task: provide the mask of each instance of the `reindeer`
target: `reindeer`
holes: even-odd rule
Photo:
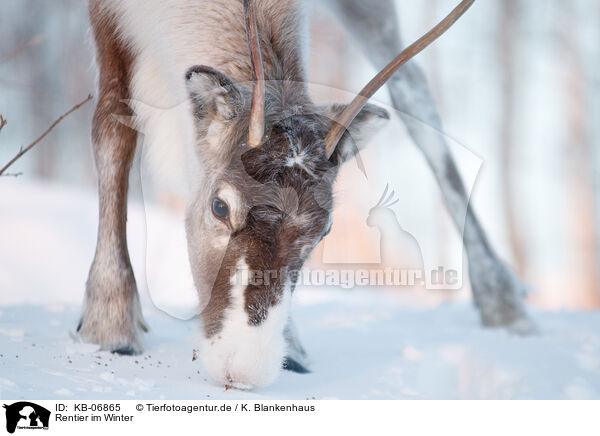
[[[99,188],[99,222],[97,246],[87,283],[81,320],[77,330],[83,340],[124,355],[142,352],[141,335],[146,330],[126,242],[128,176],[140,130],[145,133],[144,150],[153,166],[181,177],[188,188],[185,225],[192,273],[199,296],[203,330],[200,340],[200,358],[215,382],[242,388],[269,385],[284,367],[301,373],[307,370],[305,355],[295,333],[289,310],[295,283],[290,271],[297,270],[331,227],[332,187],[339,166],[356,154],[390,117],[385,110],[367,103],[368,98],[387,81],[395,108],[433,170],[459,232],[467,209],[464,237],[474,298],[484,325],[525,330],[531,325],[521,302],[522,284],[495,254],[470,206],[463,184],[444,138],[418,128],[415,118],[441,131],[441,123],[421,69],[411,63],[399,68],[453,24],[475,0],[464,0],[437,27],[402,52],[393,0],[324,0],[356,38],[374,65],[382,70],[349,105],[314,105],[306,84],[306,7],[301,0],[196,0],[89,0],[89,12],[99,74],[98,97],[92,124],[92,138]],[[237,279],[239,271],[276,270],[282,272],[268,284],[251,285]],[[156,117],[135,102],[157,107],[176,107],[165,116]],[[120,122],[120,118],[135,116],[135,130]]]

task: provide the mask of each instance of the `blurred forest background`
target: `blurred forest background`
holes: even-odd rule
[[[531,302],[549,308],[600,308],[600,48],[600,0],[479,0],[449,32],[415,59],[424,69],[436,97],[448,137],[474,155],[463,163],[469,185],[474,184],[473,204],[495,248],[535,290],[528,297]],[[0,111],[9,122],[0,135],[0,163],[5,163],[23,146],[35,139],[59,115],[94,90],[95,72],[87,22],[87,2],[80,0],[0,0]],[[364,226],[365,217],[388,182],[402,200],[393,208],[420,237],[422,248],[443,259],[461,257],[460,243],[442,205],[440,194],[420,154],[411,143],[398,119],[363,154],[370,176],[368,188],[357,187],[356,173],[351,168],[343,174],[338,187],[340,208],[331,237],[313,255],[314,264],[338,252],[376,253],[374,230]],[[21,180],[34,179],[61,186],[75,187],[93,192],[96,182],[89,135],[93,104],[89,104],[60,124],[44,142],[22,159],[11,171],[22,172]],[[323,87],[316,99],[340,98],[335,89],[357,92],[375,72],[357,47],[317,1],[312,15],[310,81]],[[415,40],[452,9],[457,0],[397,1],[402,37],[406,44]],[[445,298],[467,298],[468,280],[463,291],[448,294]],[[374,99],[384,105],[390,101],[383,91]],[[163,195],[153,195],[153,201],[174,204]],[[367,262],[358,255],[356,263]],[[0,214],[11,214],[5,207]]]

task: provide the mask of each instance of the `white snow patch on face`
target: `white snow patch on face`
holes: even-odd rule
[[[297,165],[301,167],[304,166],[304,154],[302,153],[300,154],[296,154],[293,156],[289,156],[286,161],[286,166],[288,167],[292,167]]]
[[[306,165],[304,161],[305,157],[304,153],[301,153],[287,158],[286,162],[286,166],[288,167],[292,167],[296,166],[300,168],[309,174],[311,177],[316,178],[316,176],[312,170]]]
[[[288,140],[292,154],[292,155],[287,157],[285,166],[292,167],[296,166],[302,169],[308,173],[312,178],[316,177],[314,173],[305,163],[305,152],[299,149],[299,145],[288,134]]]
[[[202,337],[200,347],[202,364],[216,382],[242,389],[268,385],[275,380],[281,370],[286,350],[283,332],[288,319],[291,296],[291,287],[286,284],[278,304],[269,308],[267,318],[258,326],[250,325],[244,302],[244,292],[248,283],[248,266],[243,256],[237,263],[237,272],[231,276],[231,303],[224,313],[222,330],[211,338]]]

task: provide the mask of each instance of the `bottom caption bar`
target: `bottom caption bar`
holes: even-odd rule
[[[9,434],[25,435],[34,430],[46,430],[46,434],[69,435],[114,435],[147,432],[172,432],[184,434],[208,432],[230,433],[237,431],[246,433],[253,429],[264,435],[275,434],[280,435],[334,432],[338,434],[403,434],[418,435],[439,434],[482,435],[531,434],[562,435],[568,432],[579,435],[599,435],[600,428],[595,417],[600,405],[597,401],[336,401],[318,400],[296,401],[205,401],[153,400],[101,401],[0,400],[4,408],[2,427]]]

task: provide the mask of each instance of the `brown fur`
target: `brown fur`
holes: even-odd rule
[[[266,75],[265,140],[261,147],[249,149],[247,145],[251,88],[246,81],[252,76],[240,2],[227,2],[226,6],[235,9],[233,15],[220,14],[224,21],[235,23],[225,32],[215,34],[215,46],[224,47],[213,59],[219,71],[207,66],[195,66],[180,78],[188,84],[197,131],[197,158],[212,170],[204,182],[204,191],[186,210],[188,250],[196,287],[200,295],[205,336],[211,338],[221,331],[225,312],[231,303],[231,275],[242,256],[252,271],[277,271],[277,276],[267,284],[247,286],[244,292],[244,303],[249,325],[258,326],[266,319],[269,309],[280,301],[286,281],[295,284],[288,272],[300,269],[305,259],[327,229],[332,206],[331,187],[339,164],[353,155],[356,147],[352,137],[364,124],[375,118],[388,118],[385,112],[368,104],[341,141],[335,154],[327,160],[322,141],[331,125],[331,108],[317,108],[309,97],[302,63],[297,18],[291,5],[263,0],[256,10]],[[117,120],[117,116],[132,116],[131,111],[122,100],[129,99],[133,65],[136,60],[128,48],[132,44],[123,40],[125,36],[103,0],[90,0],[90,15],[100,73],[99,94],[92,130],[95,158],[99,175],[100,219],[96,254],[90,271],[80,332],[84,339],[112,350],[127,352],[141,352],[139,329],[143,324],[136,285],[127,249],[126,226],[128,175],[136,147],[137,133]],[[230,231],[218,223],[206,225],[210,201],[224,184],[234,190],[243,201],[239,216],[232,220]],[[205,3],[207,26],[220,15],[210,8],[220,3]],[[215,248],[210,239],[220,235],[230,237],[225,247]],[[303,166],[289,166],[287,161],[300,151],[303,155]],[[216,126],[219,134],[209,137]]]
[[[87,284],[83,315],[79,328],[80,335],[87,341],[100,343],[103,347],[128,353],[142,350],[136,333],[144,324],[139,307],[138,294],[127,247],[126,226],[128,177],[136,146],[137,132],[119,122],[115,115],[132,116],[130,109],[121,101],[129,97],[128,89],[131,72],[132,58],[128,51],[115,39],[116,28],[114,19],[99,9],[98,1],[90,1],[90,16],[96,49],[96,56],[99,69],[98,98],[92,124],[92,137],[94,154],[98,172],[99,200],[99,227],[97,247]]]

